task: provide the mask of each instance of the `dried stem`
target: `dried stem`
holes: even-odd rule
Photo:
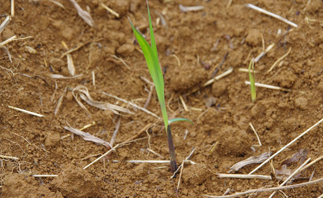
[[[297,137],[289,143],[282,148],[277,152],[270,157],[261,164],[259,166],[249,173],[249,175],[253,174],[255,172],[265,164],[275,157],[277,155],[287,148],[288,147],[299,139],[310,131],[318,125],[323,121],[323,119],[322,119],[315,124],[309,128],[304,132]]]

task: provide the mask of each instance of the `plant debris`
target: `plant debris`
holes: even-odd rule
[[[271,153],[272,152],[266,152],[260,155],[255,157],[255,156],[250,157],[247,159],[239,162],[233,165],[230,169],[229,173],[234,172],[236,172],[245,166],[252,164],[258,164],[263,162],[270,157]]]

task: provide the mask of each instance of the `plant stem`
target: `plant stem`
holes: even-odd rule
[[[170,163],[171,171],[174,173],[177,169],[176,157],[175,153],[175,149],[172,136],[170,125],[168,125],[167,128],[167,137],[169,149],[170,157]]]

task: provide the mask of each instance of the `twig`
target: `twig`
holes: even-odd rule
[[[280,187],[266,188],[254,189],[248,190],[244,192],[237,193],[232,195],[220,196],[207,195],[203,195],[204,197],[215,198],[229,198],[236,197],[248,194],[254,193],[265,192],[269,192],[279,190],[289,189],[294,188],[300,187],[313,184],[320,182],[323,182],[323,178],[322,178],[308,182],[297,184],[285,186]]]
[[[280,187],[285,185],[288,181],[298,173],[299,173],[302,168],[312,159],[310,158],[308,159],[298,168],[281,184],[280,183]],[[273,192],[269,197],[270,198],[272,198],[275,194],[277,192]]]
[[[294,22],[289,21],[286,19],[278,15],[265,10],[256,6],[252,4],[246,4],[246,7],[253,9],[264,14],[268,15],[284,22],[292,26],[297,28],[298,27],[297,24],[293,23]]]
[[[148,114],[153,116],[159,119],[161,119],[160,117],[153,113],[149,111],[148,110],[141,107],[131,102],[125,100],[116,96],[103,92],[100,92],[103,94],[116,99],[121,101],[132,106],[141,110],[147,113]]]
[[[10,156],[0,155],[0,158],[9,159],[15,160],[19,160],[19,158],[18,157],[14,157]]]
[[[216,175],[220,178],[230,178],[247,179],[257,179],[268,180],[272,180],[272,177],[269,175],[256,175],[240,174],[227,174],[219,173]]]
[[[268,72],[272,71],[273,68],[282,60],[287,56],[288,56],[291,50],[291,47],[290,47],[287,52],[286,54],[285,54],[276,61],[266,73],[270,73]]]
[[[275,157],[277,155],[288,147],[299,139],[310,131],[315,127],[320,124],[323,120],[322,118],[320,121],[319,121],[315,124],[309,128],[308,129],[298,136],[293,140],[282,148],[277,152],[270,157],[261,164],[259,166],[249,173],[249,175],[253,174],[255,172],[265,164]]]
[[[43,117],[45,116],[37,113],[36,113],[26,110],[11,106],[8,105],[8,107],[15,110],[20,111],[27,114],[33,115],[39,117]]]

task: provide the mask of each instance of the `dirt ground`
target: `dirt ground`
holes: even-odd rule
[[[227,173],[232,165],[240,161],[269,151],[276,152],[323,117],[322,98],[323,94],[322,65],[323,34],[322,29],[323,4],[321,0],[289,0],[275,1],[271,0],[247,1],[215,1],[179,0],[166,2],[154,0],[149,1],[159,56],[165,80],[165,93],[169,117],[183,117],[191,119],[194,123],[175,123],[172,128],[178,164],[187,158],[194,146],[195,150],[191,158],[196,164],[186,164],[183,169],[179,191],[176,190],[179,178],[171,179],[172,174],[168,164],[144,163],[130,163],[125,160],[167,160],[169,156],[167,142],[162,120],[130,105],[103,94],[107,92],[144,108],[152,86],[141,77],[151,80],[144,58],[132,32],[128,17],[143,34],[149,38],[146,2],[142,0],[109,0],[77,1],[84,10],[89,9],[96,27],[90,27],[80,18],[70,1],[57,0],[64,5],[64,9],[50,1],[15,0],[15,16],[0,36],[0,43],[15,35],[19,38],[32,37],[22,40],[15,40],[5,45],[11,54],[12,63],[4,49],[0,54],[0,101],[0,154],[20,159],[0,158],[0,197],[201,197],[205,195],[222,195],[229,188],[229,194],[258,188],[278,186],[282,181],[274,177],[270,180],[217,178],[217,173]],[[323,126],[319,125],[273,159],[272,163],[277,171],[284,160],[303,149],[307,151],[307,158],[316,159],[323,154]],[[111,154],[84,170],[83,168],[107,151],[107,147],[85,140],[79,136],[70,136],[71,132],[64,129],[68,124],[78,129],[95,122],[83,131],[109,142],[116,128],[119,118],[120,122],[115,144],[124,142],[138,133],[149,124],[153,125],[134,141],[119,148]],[[97,101],[108,102],[128,109],[134,114],[124,113],[116,116],[112,111],[99,109],[82,102],[89,111],[90,115],[76,102],[70,90],[79,85],[86,86],[92,98]],[[251,102],[250,87],[244,83],[249,80],[249,74],[238,69],[247,67],[252,57],[256,57],[271,44],[275,44],[273,48],[255,64],[255,82],[282,87],[285,91],[257,87],[257,101]],[[281,191],[273,197],[281,197],[284,193],[290,197],[317,197],[323,193],[322,182],[308,186]],[[318,179],[323,176],[323,162],[319,161],[301,173],[292,184]],[[79,49],[71,53],[78,77],[70,79],[54,79],[49,75],[58,74],[70,77],[66,57],[61,55],[68,50],[62,44],[63,40],[70,49],[83,45]],[[245,3],[251,3],[281,16],[297,24],[297,28],[246,7]],[[234,72],[206,87],[201,87],[217,70],[216,77],[232,67]],[[147,110],[162,116],[154,89]],[[10,1],[1,0],[0,13],[1,23],[10,13]],[[254,174],[275,176],[269,162]],[[179,4],[186,6],[205,6],[202,11],[180,12]],[[45,115],[38,117],[13,110],[8,105]],[[236,173],[247,174],[258,166],[254,164],[242,168]],[[120,14],[119,18],[103,9],[101,2]],[[66,87],[67,92],[56,116],[54,112]],[[268,73],[269,68],[281,57],[287,53],[290,48],[291,52]],[[256,135],[249,125],[250,121],[259,135],[262,146],[258,146]],[[252,197],[268,197],[270,193],[253,194]],[[297,162],[287,169],[294,170],[302,162]],[[184,108],[178,96],[183,97],[188,109]],[[36,177],[32,175],[57,175],[57,177]],[[166,25],[161,24],[160,15],[165,19]],[[96,79],[93,85],[93,73]]]

